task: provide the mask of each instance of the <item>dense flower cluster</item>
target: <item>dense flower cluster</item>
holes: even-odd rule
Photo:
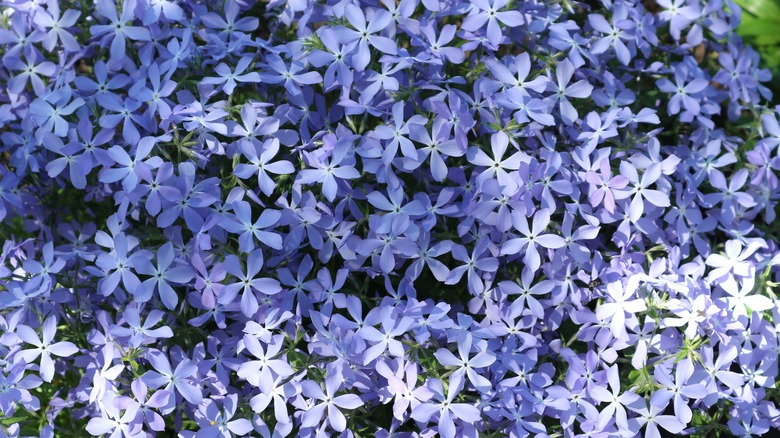
[[[189,437],[276,436],[415,437],[540,436],[600,437],[673,434],[753,436],[779,427],[780,300],[775,296],[780,260],[775,212],[780,193],[780,126],[757,54],[735,34],[741,11],[729,0],[582,1],[498,0],[197,0],[4,0],[0,20],[0,397],[0,437],[39,436]]]

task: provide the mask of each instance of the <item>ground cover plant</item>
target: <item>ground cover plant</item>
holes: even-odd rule
[[[584,1],[558,0],[294,0],[246,1],[96,0],[4,0],[0,25],[0,437],[224,437],[242,436],[477,437],[754,436],[780,428],[778,369],[780,341],[778,186],[780,125],[758,54],[737,35],[742,10],[729,0]]]

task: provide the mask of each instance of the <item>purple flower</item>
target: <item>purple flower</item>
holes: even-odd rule
[[[306,72],[301,72],[305,69],[306,65],[299,61],[293,60],[289,66],[276,54],[270,54],[265,59],[265,63],[271,69],[266,73],[260,73],[260,81],[272,84],[278,84],[283,82],[286,90],[290,95],[298,95],[302,93],[300,86],[321,83],[323,79],[319,73],[314,71]]]
[[[179,265],[173,266],[175,256],[172,242],[167,242],[158,249],[156,255],[157,263],[155,267],[148,259],[143,259],[136,265],[136,272],[152,277],[142,282],[133,293],[136,301],[145,302],[149,300],[156,289],[163,304],[169,309],[175,309],[178,302],[178,296],[169,283],[176,283],[183,284],[189,282],[194,276],[194,272],[191,267],[184,265]]]
[[[44,136],[46,145],[61,157],[50,161],[46,166],[46,170],[49,176],[54,178],[61,174],[67,166],[69,171],[68,175],[73,186],[80,189],[86,189],[86,178],[84,172],[85,165],[81,165],[81,156],[75,154],[81,151],[81,145],[77,143],[68,143],[67,146],[63,144],[61,139],[55,135],[47,132]]]
[[[404,112],[405,102],[401,101],[394,104],[392,110],[392,115],[393,125],[381,125],[374,129],[374,134],[378,139],[389,140],[382,155],[384,162],[388,163],[396,157],[399,145],[404,156],[413,160],[418,160],[418,152],[411,140],[407,137],[411,131],[423,128],[427,121],[425,117],[418,115],[411,116],[408,120],[404,118]]]
[[[64,117],[72,114],[85,103],[83,99],[77,97],[71,101],[72,91],[69,87],[64,87],[47,94],[33,101],[30,105],[30,113],[37,122],[42,130],[53,133],[60,137],[66,137],[68,130],[68,123]]]
[[[374,327],[369,325],[363,327],[358,333],[359,337],[373,344],[372,346],[366,349],[363,355],[363,364],[365,365],[377,358],[387,351],[394,357],[404,357],[404,348],[402,343],[395,338],[400,336],[409,330],[413,322],[411,318],[403,317],[396,320],[391,311],[385,311],[381,320],[382,332]]]
[[[109,329],[112,334],[119,337],[130,337],[129,345],[134,348],[144,345],[152,344],[157,342],[159,338],[169,338],[173,337],[173,331],[167,326],[163,326],[156,329],[152,329],[166,314],[159,310],[151,310],[142,324],[139,309],[129,308],[122,313],[126,324],[130,327],[125,327],[121,325],[114,325]]]
[[[743,414],[741,419],[733,418],[729,419],[727,423],[731,432],[734,436],[749,437],[756,435],[761,436],[770,431],[771,424],[768,419],[765,418],[757,419],[755,414],[751,410],[747,415]]]
[[[754,293],[755,289],[755,279],[752,277],[747,277],[742,280],[740,285],[732,276],[728,276],[717,285],[724,290],[728,295],[726,299],[728,303],[727,307],[733,310],[735,316],[748,316],[748,308],[753,312],[762,312],[773,309],[776,305],[773,300],[759,293]]]
[[[336,33],[329,29],[323,28],[323,30],[318,35],[326,50],[316,49],[309,56],[309,62],[316,67],[328,66],[323,79],[323,85],[326,90],[331,90],[339,86],[343,89],[348,89],[352,85],[354,76],[353,72],[348,63],[349,55],[353,52],[356,42],[348,44],[341,44],[337,37]]]
[[[269,197],[275,189],[275,183],[268,174],[269,173],[280,175],[292,174],[295,170],[294,166],[289,161],[281,160],[274,162],[270,161],[278,154],[280,146],[278,139],[271,139],[261,143],[257,141],[239,141],[238,148],[243,156],[249,160],[249,164],[240,163],[235,167],[234,174],[240,178],[246,179],[257,173],[259,188]]]
[[[250,253],[255,249],[255,239],[272,248],[278,250],[282,249],[283,244],[282,237],[278,234],[264,229],[270,228],[276,225],[279,221],[281,217],[281,212],[277,210],[263,209],[258,219],[253,222],[252,215],[252,210],[250,204],[245,201],[239,201],[231,204],[234,214],[226,215],[225,219],[219,224],[222,228],[231,233],[239,234],[239,248],[241,252]]]
[[[463,20],[462,29],[467,31],[474,32],[482,29],[487,23],[486,33],[488,41],[494,45],[502,44],[503,36],[500,23],[510,27],[516,27],[522,25],[525,21],[521,13],[515,10],[501,11],[507,4],[509,0],[475,0],[471,2],[471,10],[469,15]]]
[[[250,401],[250,405],[253,410],[258,413],[263,413],[272,401],[274,405],[274,412],[276,420],[281,423],[291,424],[291,420],[288,414],[287,400],[296,394],[296,389],[292,383],[284,382],[288,379],[278,376],[274,379],[262,380],[259,383],[260,393],[252,397]]]
[[[402,421],[404,420],[409,409],[414,409],[422,402],[429,400],[433,394],[425,385],[417,386],[418,368],[415,363],[408,363],[404,364],[403,359],[397,359],[398,367],[398,372],[394,374],[385,361],[378,361],[376,364],[377,372],[386,378],[390,393],[395,397],[388,400],[395,400],[393,406],[393,413],[395,418]]]
[[[397,48],[395,43],[392,39],[376,34],[388,27],[394,17],[385,10],[377,9],[369,21],[367,20],[363,10],[355,4],[347,4],[344,10],[344,16],[351,27],[339,26],[333,31],[342,44],[350,44],[357,42],[357,51],[352,54],[352,64],[357,71],[364,71],[371,59],[371,55],[369,45],[384,53],[393,55],[397,53]]]
[[[43,258],[42,263],[31,259],[24,260],[22,266],[25,272],[34,276],[30,281],[30,289],[37,289],[36,295],[50,291],[53,284],[53,275],[59,273],[66,265],[66,261],[58,257],[55,260],[54,253],[54,249],[51,241],[43,246],[42,251]]]
[[[550,113],[550,109],[547,103],[538,98],[532,98],[527,94],[516,88],[511,88],[496,97],[496,102],[509,109],[515,110],[513,116],[518,123],[524,124],[528,123],[532,120],[546,126],[551,126],[555,125],[555,119]]]
[[[746,184],[749,174],[748,169],[740,169],[731,176],[731,180],[727,182],[726,178],[720,170],[716,169],[712,169],[709,174],[710,184],[719,191],[714,193],[709,193],[703,196],[704,206],[713,207],[720,203],[723,210],[724,218],[727,222],[734,219],[734,213],[733,209],[738,205],[748,208],[756,206],[756,202],[751,194],[746,192],[740,191]]]
[[[115,128],[119,123],[122,123],[122,134],[123,138],[129,145],[137,145],[141,139],[137,124],[143,127],[146,123],[146,119],[135,111],[141,107],[141,102],[129,97],[123,100],[116,95],[107,93],[101,97],[100,104],[114,114],[106,114],[100,117],[99,122],[101,127],[109,129]]]
[[[125,367],[121,364],[113,365],[115,345],[104,345],[101,351],[103,362],[102,366],[99,370],[95,370],[92,379],[92,387],[89,396],[89,402],[93,403],[98,400],[102,401],[107,394],[114,394],[116,391],[116,383],[114,383]]]
[[[693,300],[670,300],[668,307],[677,317],[670,317],[662,319],[665,326],[676,327],[687,325],[684,333],[687,338],[692,339],[700,332],[700,325],[707,321],[711,317],[719,311],[707,295],[699,295]]]
[[[582,264],[587,261],[591,253],[587,246],[576,242],[580,241],[592,240],[597,238],[600,230],[600,226],[587,224],[581,226],[577,229],[573,231],[574,219],[573,214],[565,214],[561,225],[561,233],[565,243],[565,247],[574,260]]]
[[[433,415],[438,415],[438,432],[444,438],[454,438],[456,435],[456,427],[454,419],[458,419],[466,423],[474,423],[480,420],[481,417],[479,409],[472,405],[467,403],[457,403],[453,402],[456,395],[460,393],[464,382],[462,377],[452,375],[450,380],[446,398],[440,383],[432,388],[433,396],[439,403],[434,403],[428,402],[420,404],[412,410],[411,417],[416,421],[424,423],[428,423]]]
[[[587,147],[584,151],[593,151],[599,143],[601,143],[606,139],[614,137],[618,135],[615,123],[615,119],[618,115],[617,111],[612,110],[606,113],[604,119],[596,112],[589,112],[585,119],[585,124],[593,131],[584,131],[576,138],[580,140],[587,140]]]
[[[541,265],[541,258],[536,246],[551,249],[556,249],[565,246],[565,240],[561,237],[552,233],[543,234],[550,222],[551,218],[549,210],[545,209],[541,209],[533,214],[532,227],[529,228],[528,220],[525,215],[518,210],[512,211],[512,222],[514,227],[524,237],[518,237],[509,239],[501,246],[501,255],[512,255],[524,252],[523,262],[528,270],[535,272]]]
[[[103,36],[103,41],[111,40],[110,49],[110,60],[115,63],[119,63],[125,58],[127,39],[139,41],[150,41],[151,35],[148,29],[144,27],[131,25],[135,18],[134,13],[136,6],[136,0],[125,0],[122,6],[122,12],[120,16],[117,15],[116,7],[112,0],[97,0],[96,9],[99,15],[109,20],[111,23],[106,25],[98,24],[90,26],[90,32],[94,37]]]
[[[490,241],[486,238],[481,238],[475,245],[470,256],[464,246],[460,245],[452,245],[451,250],[453,258],[463,263],[463,264],[451,270],[445,281],[445,284],[457,284],[461,279],[465,272],[467,275],[467,283],[469,292],[475,295],[483,293],[483,282],[477,270],[491,273],[496,271],[499,266],[499,262],[496,257],[492,257],[489,251]]]
[[[237,375],[241,378],[245,379],[253,386],[259,386],[264,382],[269,382],[278,377],[286,378],[292,375],[294,371],[286,361],[283,354],[279,354],[284,344],[283,339],[278,336],[274,336],[265,348],[256,337],[248,334],[243,336],[243,345],[251,355],[258,359],[247,361],[241,364],[237,371]]]
[[[511,171],[519,169],[520,163],[524,161],[525,155],[522,151],[517,151],[507,158],[504,158],[509,144],[509,138],[503,131],[499,131],[491,136],[491,150],[493,158],[489,157],[481,148],[475,146],[469,149],[467,157],[469,162],[478,166],[486,167],[486,169],[479,174],[477,180],[480,184],[487,179],[495,177],[507,193],[512,193],[517,190],[517,184],[516,179],[511,177],[507,170]]]
[[[80,50],[81,46],[67,29],[74,26],[81,14],[79,11],[71,9],[67,10],[60,16],[60,10],[58,2],[48,2],[48,11],[39,10],[33,17],[34,22],[39,26],[50,29],[46,34],[42,41],[43,47],[49,51],[53,51],[58,41],[66,51],[72,52],[76,52]]]
[[[703,399],[707,394],[705,387],[700,383],[696,382],[692,383],[690,381],[695,369],[692,361],[688,358],[684,358],[675,365],[675,371],[674,378],[671,374],[671,368],[660,364],[656,365],[654,369],[654,376],[658,383],[666,387],[659,390],[653,395],[653,400],[657,403],[667,403],[673,399],[674,412],[677,419],[685,425],[691,421],[693,414],[688,404],[690,399]]]
[[[351,154],[351,141],[337,141],[330,156],[322,156],[321,154],[304,152],[304,155],[308,164],[314,168],[310,169],[302,169],[297,175],[297,182],[304,184],[311,184],[315,182],[321,183],[322,187],[322,192],[327,200],[333,202],[338,192],[339,181],[360,178],[360,172],[355,169],[355,161]]]
[[[745,382],[744,375],[730,370],[732,364],[739,353],[738,348],[734,345],[726,345],[720,344],[717,355],[713,347],[706,346],[701,348],[701,362],[704,368],[703,370],[696,374],[696,378],[706,387],[708,398],[712,399],[714,395],[724,392],[730,394],[735,393],[739,394]],[[720,384],[725,385],[727,389],[721,389]]]
[[[330,272],[326,269],[321,269],[317,274],[317,282],[320,287],[314,287],[311,296],[311,302],[321,303],[321,312],[326,315],[330,315],[334,305],[338,308],[345,308],[347,304],[346,297],[344,293],[339,292],[343,287],[347,279],[349,273],[348,269],[339,269],[335,275],[335,279],[331,277]]]
[[[141,376],[141,380],[150,387],[155,389],[164,386],[166,391],[170,393],[167,404],[161,411],[164,415],[173,411],[176,405],[176,400],[175,393],[180,394],[188,402],[198,406],[203,397],[199,384],[192,383],[191,379],[197,378],[197,365],[192,361],[185,358],[180,361],[174,371],[172,368],[167,356],[159,350],[149,350],[146,355],[149,362],[154,369],[147,371]]]
[[[678,114],[680,110],[681,103],[687,111],[689,111],[695,115],[699,114],[701,106],[700,107],[699,95],[709,84],[708,80],[703,78],[694,78],[689,83],[687,79],[688,71],[684,66],[681,65],[674,70],[674,84],[668,79],[664,78],[660,79],[657,83],[659,90],[668,93],[674,93],[668,103],[668,110],[670,115]]]
[[[121,280],[124,287],[129,293],[134,293],[141,283],[137,276],[133,271],[136,265],[141,263],[145,256],[145,252],[137,252],[131,255],[129,252],[135,245],[130,246],[130,242],[124,233],[119,233],[113,239],[108,242],[113,246],[113,250],[109,253],[101,253],[96,260],[96,265],[103,270],[105,277],[100,282],[98,286],[99,291],[105,296],[109,296],[114,293]]]
[[[465,154],[457,144],[456,140],[451,138],[450,131],[445,120],[438,118],[433,123],[429,134],[428,129],[415,129],[410,131],[409,135],[411,139],[423,145],[423,147],[417,151],[418,159],[422,161],[428,157],[431,174],[436,181],[442,181],[447,177],[448,169],[444,159],[451,157],[459,157]]]
[[[662,436],[658,429],[659,426],[669,432],[675,434],[681,433],[685,428],[686,423],[672,415],[663,415],[666,403],[662,403],[651,398],[649,405],[636,408],[631,408],[640,415],[635,421],[641,426],[645,426],[645,437],[658,438]]]
[[[170,21],[182,21],[185,17],[184,12],[180,6],[171,0],[157,0],[150,3],[149,7],[144,11],[146,12],[143,17],[143,22],[146,26],[159,20],[161,16]]]
[[[597,401],[608,405],[599,412],[597,423],[597,427],[603,429],[614,421],[618,428],[623,429],[629,429],[628,417],[624,405],[628,405],[635,401],[639,397],[632,392],[628,391],[621,393],[620,388],[620,379],[618,373],[618,365],[614,365],[606,369],[607,381],[611,391],[607,389],[607,385],[595,385],[589,389],[590,395]]]
[[[722,67],[712,79],[724,85],[728,88],[732,101],[740,100],[747,101],[751,101],[751,91],[755,89],[758,85],[756,80],[751,74],[751,60],[747,53],[742,53],[737,59],[730,53],[724,53],[719,56],[718,60]]]
[[[367,201],[378,210],[386,212],[386,214],[377,217],[379,224],[375,231],[379,233],[388,233],[394,228],[414,217],[422,216],[425,212],[421,202],[415,199],[404,204],[404,193],[399,186],[398,188],[389,188],[387,196],[377,191],[372,192],[367,195]],[[396,229],[399,233],[405,231],[405,229]]]
[[[205,409],[201,408],[205,413],[203,420],[204,426],[195,434],[196,438],[232,438],[233,434],[241,436],[246,435],[253,431],[252,423],[248,419],[242,418],[231,420],[234,416],[238,407],[238,396],[235,394],[229,394],[223,400],[223,410],[220,411],[216,403],[212,400],[208,400]]]
[[[515,90],[521,95],[526,96],[530,96],[529,90],[538,93],[544,92],[547,87],[548,77],[541,75],[529,81],[527,81],[531,68],[531,63],[529,54],[525,52],[510,59],[511,69],[498,60],[489,58],[485,60],[485,64],[496,79],[494,87],[506,90]]]
[[[508,295],[517,295],[510,307],[511,314],[522,314],[525,309],[529,309],[535,317],[540,319],[544,319],[545,306],[535,296],[550,293],[555,286],[554,281],[550,280],[544,280],[534,284],[534,274],[532,270],[528,269],[524,269],[521,274],[521,284],[513,281],[503,281],[498,284],[498,287],[501,292]]]
[[[747,260],[760,248],[761,244],[757,242],[751,242],[743,251],[743,244],[738,240],[730,240],[725,243],[725,254],[710,254],[705,261],[706,264],[713,267],[708,276],[709,281],[721,279],[727,276],[735,275],[739,277],[746,277],[753,274],[754,270],[754,265]]]
[[[173,184],[177,190],[174,197],[166,201],[170,201],[157,218],[157,226],[163,228],[168,227],[174,223],[179,217],[183,217],[189,230],[194,231],[200,230],[204,226],[203,209],[217,202],[218,198],[214,194],[214,189],[218,180],[212,178],[203,180],[195,185],[195,168],[191,162],[181,162],[178,167],[178,175]]]
[[[166,184],[172,179],[174,170],[171,163],[165,162],[156,169],[153,177],[145,172],[139,175],[143,182],[139,183],[134,193],[146,198],[145,205],[147,212],[153,217],[159,214],[165,201],[169,199],[175,199],[180,196],[180,191],[176,188]]]
[[[195,271],[194,277],[195,277],[194,288],[201,292],[201,301],[203,305],[213,309],[216,302],[216,297],[220,295],[220,292],[225,285],[221,283],[225,278],[227,274],[224,264],[216,263],[209,268],[201,255],[197,253],[192,255],[191,264]]]
[[[451,43],[456,36],[457,26],[450,24],[444,25],[438,32],[438,36],[433,21],[431,21],[420,27],[420,31],[425,40],[425,46],[429,52],[434,58],[441,59],[445,59],[450,63],[455,64],[459,64],[464,61],[465,57],[463,50],[457,47],[448,47],[447,44]]]
[[[578,118],[578,114],[576,110],[569,100],[569,98],[585,98],[589,96],[594,87],[585,80],[580,80],[574,83],[570,83],[575,71],[574,66],[567,58],[558,64],[556,71],[556,76],[557,82],[550,81],[548,88],[555,93],[547,99],[552,102],[558,102],[560,112],[563,122],[569,125],[573,124]]]
[[[250,65],[253,61],[252,57],[244,56],[238,62],[233,72],[228,65],[224,63],[220,63],[215,67],[215,71],[220,77],[206,77],[201,82],[202,84],[220,85],[223,90],[226,94],[231,95],[239,82],[248,83],[256,83],[261,81],[260,73],[255,72],[243,73]]]
[[[664,8],[664,11],[660,12],[659,16],[662,20],[670,22],[670,33],[676,40],[680,40],[681,31],[691,23],[699,18],[701,13],[697,5],[686,5],[686,0],[659,0],[658,5]]]
[[[550,34],[550,38],[548,42],[552,47],[564,52],[568,52],[567,58],[576,69],[585,64],[585,57],[592,58],[592,56],[587,50],[587,46],[589,45],[589,41],[576,32],[579,28],[575,23],[569,21],[560,23],[553,23],[549,26]],[[570,29],[575,31],[574,36],[569,33]]]
[[[596,316],[601,320],[609,320],[609,326],[612,333],[616,339],[627,340],[626,323],[627,319],[626,314],[632,319],[636,313],[646,310],[646,302],[641,298],[631,299],[636,291],[638,286],[638,277],[631,277],[625,286],[620,282],[607,283],[607,296],[613,301],[602,304],[596,308]]]
[[[147,103],[148,107],[146,114],[147,118],[158,114],[163,119],[167,118],[172,112],[168,99],[172,94],[177,86],[176,82],[169,79],[161,73],[160,68],[157,64],[151,64],[147,71],[147,75],[151,88],[146,86],[146,81],[138,82],[131,87],[130,94],[136,97],[137,100]]]
[[[125,74],[114,74],[109,76],[108,66],[102,60],[95,63],[93,70],[93,75],[86,76],[84,75],[77,76],[74,81],[77,90],[84,95],[92,96],[99,103],[103,102],[107,95],[113,95],[110,91],[123,89],[130,81],[130,77]]]
[[[136,188],[140,178],[148,180],[151,179],[151,168],[161,160],[157,157],[148,157],[156,143],[155,137],[145,137],[136,142],[137,146],[133,158],[123,147],[116,145],[111,147],[108,151],[108,157],[116,163],[119,167],[104,169],[100,174],[98,179],[102,182],[110,183],[122,180],[122,187],[128,192],[132,191]],[[137,135],[137,131],[133,136]]]
[[[330,367],[329,371],[325,380],[325,392],[322,391],[320,385],[310,380],[306,380],[301,383],[302,390],[305,396],[320,402],[315,404],[303,414],[301,427],[312,427],[318,425],[325,414],[327,423],[337,432],[341,432],[345,430],[347,425],[345,416],[340,409],[353,410],[365,404],[358,395],[349,393],[346,394],[336,395],[343,383],[343,376],[341,370],[335,367]]]
[[[633,37],[634,23],[628,20],[628,8],[621,5],[617,5],[613,8],[612,25],[603,16],[598,14],[588,14],[588,21],[591,26],[596,31],[607,35],[594,41],[591,47],[592,54],[602,54],[612,46],[615,50],[618,60],[625,65],[629,64],[632,56],[631,51],[624,41],[630,41]]]
[[[259,248],[249,253],[246,259],[246,272],[242,271],[240,261],[237,257],[232,255],[227,257],[224,264],[227,272],[235,277],[235,282],[225,286],[216,300],[220,303],[226,305],[232,302],[240,290],[242,292],[241,301],[241,310],[248,318],[256,313],[259,307],[256,296],[254,291],[256,290],[266,295],[273,295],[282,291],[281,285],[277,280],[269,278],[256,278],[263,266],[264,262],[262,252]]]
[[[43,96],[46,90],[46,85],[40,76],[51,77],[56,73],[56,66],[54,63],[40,59],[32,55],[25,54],[26,63],[20,58],[10,58],[4,62],[8,69],[21,72],[14,75],[12,79],[8,82],[8,92],[15,94],[21,94],[29,80],[32,85],[34,91],[37,96]]]
[[[644,170],[641,179],[638,177],[637,170],[633,165],[627,162],[622,162],[620,168],[621,175],[626,176],[632,185],[630,192],[633,196],[630,206],[629,213],[632,217],[638,219],[644,212],[644,200],[657,207],[665,208],[671,205],[668,195],[659,190],[649,189],[648,187],[653,184],[657,184],[662,175],[662,168],[660,163],[654,163]]]
[[[137,415],[142,417],[145,424],[153,431],[160,432],[165,429],[165,423],[162,417],[156,410],[164,407],[170,395],[169,391],[161,390],[155,391],[147,400],[148,392],[148,388],[141,379],[137,379],[132,382],[130,386],[133,397],[125,396],[117,397],[114,402],[120,409],[130,410],[137,409]]]
[[[438,281],[445,281],[449,275],[450,271],[447,266],[436,258],[452,250],[452,241],[446,241],[438,242],[432,245],[430,243],[430,234],[424,233],[418,242],[419,248],[418,256],[410,265],[406,272],[406,276],[411,279],[416,279],[420,274],[423,268],[427,266],[431,272]]]
[[[208,12],[201,17],[202,22],[206,27],[220,30],[219,37],[226,37],[236,32],[241,32],[248,33],[257,29],[259,23],[259,19],[255,17],[239,17],[241,10],[241,2],[230,0],[225,3],[224,8],[224,18],[215,12]]]
[[[94,436],[102,436],[106,434],[110,434],[110,438],[141,438],[146,435],[142,428],[142,423],[136,421],[138,410],[137,405],[129,404],[122,414],[121,409],[110,404],[106,404],[101,411],[102,416],[90,418],[85,430]]]
[[[473,336],[469,333],[463,333],[459,337],[457,342],[459,357],[454,356],[448,349],[439,349],[433,354],[442,365],[450,367],[458,367],[451,376],[452,379],[462,379],[465,374],[468,379],[477,390],[481,392],[486,392],[492,387],[491,382],[475,370],[487,367],[494,363],[496,359],[493,355],[486,351],[480,351],[472,357],[470,357],[473,344]]]
[[[603,202],[606,210],[612,214],[615,210],[615,199],[622,199],[626,196],[620,190],[626,187],[630,181],[625,175],[617,175],[612,177],[609,160],[605,158],[600,161],[600,175],[589,169],[585,176],[585,180],[592,185],[590,193],[588,197],[590,204],[595,208]]]
[[[32,363],[40,356],[39,371],[41,378],[44,382],[51,382],[54,375],[54,362],[51,355],[63,357],[71,356],[79,351],[78,347],[74,344],[70,342],[52,342],[57,331],[57,320],[55,316],[50,316],[43,322],[40,339],[31,327],[24,325],[17,326],[16,331],[16,335],[24,342],[33,346],[35,348],[21,350],[18,357],[28,363]]]

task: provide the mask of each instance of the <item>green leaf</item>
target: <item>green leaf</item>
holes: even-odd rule
[[[746,19],[752,17],[759,17],[763,20],[772,21],[776,22],[780,21],[780,7],[775,0],[735,0],[735,3],[743,9],[742,22],[744,24]]]
[[[762,46],[775,46],[780,44],[780,34],[774,34],[772,35],[764,35],[756,36],[755,39],[756,44]],[[780,52],[780,48],[772,47],[775,52]],[[768,53],[768,55],[772,55],[776,56],[780,53]]]

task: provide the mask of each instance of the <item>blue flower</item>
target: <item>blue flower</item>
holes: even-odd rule
[[[253,60],[248,55],[240,59],[237,64],[233,72],[225,63],[220,63],[214,70],[220,77],[206,77],[200,82],[204,84],[220,85],[227,95],[231,95],[238,83],[256,83],[261,81],[260,73],[252,72],[244,73]]]
[[[284,86],[287,92],[292,95],[298,95],[302,93],[301,86],[306,85],[318,84],[323,81],[322,77],[317,71],[305,71],[306,65],[300,61],[294,60],[288,65],[277,55],[271,54],[264,60],[269,69],[266,73],[260,73],[260,81],[272,84],[284,83]],[[253,77],[249,79],[254,81]]]
[[[136,273],[151,276],[142,282],[135,291],[132,291],[135,300],[139,302],[147,302],[152,296],[156,289],[161,300],[168,309],[174,309],[178,303],[178,296],[169,283],[186,284],[194,277],[193,269],[186,265],[179,265],[173,266],[175,256],[172,243],[168,242],[160,247],[157,251],[156,257],[157,261],[156,266],[147,260],[140,263],[135,267]]]
[[[136,0],[125,0],[122,6],[122,11],[121,15],[117,15],[116,7],[112,0],[98,0],[96,6],[96,10],[99,15],[107,19],[111,24],[97,24],[90,26],[90,33],[97,37],[102,36],[104,43],[110,41],[110,60],[114,63],[119,63],[124,59],[126,51],[127,39],[138,41],[150,41],[151,35],[147,28],[140,26],[133,26],[132,23],[135,19],[135,14]]]
[[[41,378],[44,382],[51,382],[54,376],[55,368],[51,355],[66,357],[76,354],[79,350],[75,344],[66,341],[56,342],[52,342],[56,333],[57,320],[55,316],[50,316],[43,323],[41,327],[42,331],[40,338],[31,327],[24,325],[20,325],[16,327],[16,335],[25,343],[34,346],[30,349],[25,349],[21,351],[19,357],[27,363],[33,363],[35,359],[40,357],[39,370]]]
[[[368,21],[362,9],[355,4],[347,4],[344,10],[344,17],[352,28],[342,26],[333,30],[342,45],[357,42],[356,50],[352,55],[352,66],[359,71],[365,70],[371,60],[371,55],[369,45],[384,53],[391,54],[397,54],[397,47],[394,41],[377,33],[388,27],[392,20],[392,15],[384,10],[375,10],[372,18]]]

